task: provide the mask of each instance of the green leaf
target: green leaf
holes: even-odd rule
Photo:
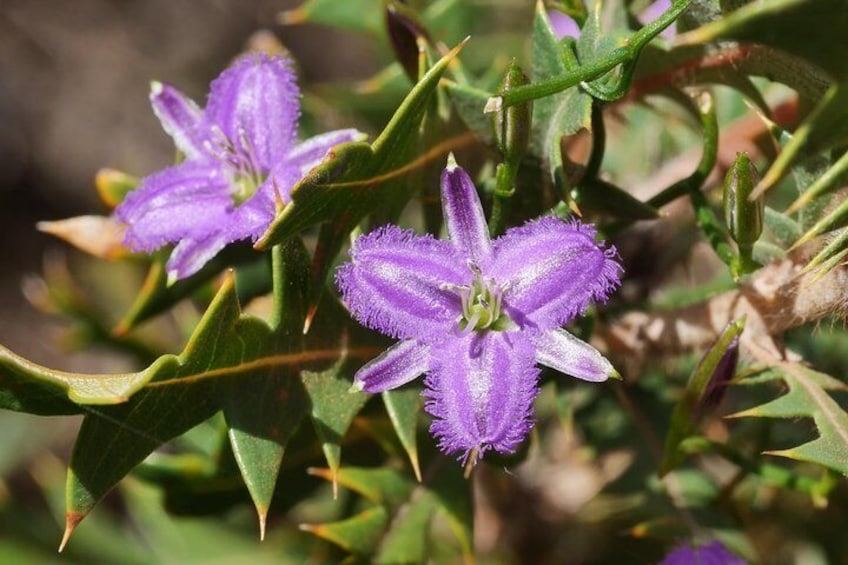
[[[307,392],[311,409],[310,414],[314,428],[319,439],[332,475],[334,488],[341,461],[341,442],[353,419],[369,399],[369,395],[360,391],[351,390],[353,372],[351,364],[342,358],[330,369],[320,372],[304,371],[301,377]]]
[[[422,402],[421,388],[413,386],[410,386],[383,392],[382,397],[384,404],[397,436],[408,456],[416,477],[420,483],[422,479],[417,449],[417,424]]]
[[[323,162],[292,188],[291,201],[281,212],[256,244],[257,249],[263,249],[280,242],[315,224],[327,221],[339,222],[352,227],[363,217],[377,208],[388,195],[385,189],[387,181],[403,173],[410,160],[409,151],[416,143],[419,127],[444,71],[463,46],[463,42],[439,60],[412,89],[378,138],[371,144],[357,142],[340,145],[330,152]]]
[[[796,364],[780,363],[765,374],[752,377],[751,381],[757,384],[779,379],[784,381],[788,387],[788,392],[769,402],[732,415],[732,417],[786,418],[792,419],[806,417],[813,419],[819,434],[818,438],[793,448],[765,452],[765,453],[819,464],[848,476],[848,416],[828,392],[848,392],[848,385],[830,376]]]
[[[389,521],[388,511],[383,506],[373,506],[354,516],[340,521],[322,524],[301,524],[301,529],[312,533],[337,545],[350,553],[361,556],[365,556],[371,553],[378,544]]]
[[[672,413],[669,428],[665,441],[661,472],[662,476],[681,464],[686,455],[679,449],[681,442],[693,433],[698,423],[700,408],[703,404],[710,389],[709,385],[716,376],[716,371],[732,344],[740,335],[744,327],[744,318],[730,323],[706,353],[690,377],[685,388]]]

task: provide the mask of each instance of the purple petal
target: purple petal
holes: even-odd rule
[[[369,393],[377,393],[396,388],[408,383],[428,370],[430,363],[429,347],[414,340],[405,340],[398,343],[359,369],[354,378],[354,386]]]
[[[579,38],[581,33],[581,29],[573,18],[557,10],[549,10],[547,13],[554,34],[559,39],[566,37]]]
[[[552,368],[562,373],[584,380],[594,382],[601,382],[618,374],[608,360],[597,350],[589,344],[579,339],[563,329],[557,329],[533,334],[530,338],[536,349],[536,359],[539,364]]]
[[[671,552],[661,561],[660,565],[689,565],[693,564],[704,565],[745,565],[746,561],[732,553],[722,544],[718,540],[698,547],[687,545],[679,546]]]
[[[532,403],[538,392],[536,385],[539,371],[535,366],[534,349],[526,337],[518,332],[488,332],[481,334],[473,333],[458,339],[449,339],[431,347],[433,367],[425,381],[427,387],[425,408],[434,418],[430,431],[438,439],[440,449],[447,454],[460,453],[462,460],[472,456],[481,456],[490,449],[503,453],[513,453],[532,427]]]
[[[143,178],[138,189],[132,191],[115,211],[117,218],[127,226],[126,244],[135,251],[149,251],[186,237],[202,239],[219,229],[233,203],[229,193],[229,181],[219,168],[203,162],[190,161]]]
[[[541,331],[562,326],[584,311],[592,300],[604,301],[618,285],[622,268],[616,260],[617,254],[614,248],[606,248],[595,241],[593,227],[576,222],[566,223],[554,217],[544,217],[508,231],[503,237],[496,239],[494,247],[494,260],[489,274],[505,287],[504,301],[505,307],[514,321],[521,325],[536,325]]]
[[[330,149],[340,144],[350,142],[364,140],[366,135],[354,129],[346,129],[329,132],[312,137],[298,144],[287,154],[286,161],[288,165],[298,168],[300,176],[304,176],[322,161]]]
[[[351,261],[340,267],[336,275],[336,281],[345,303],[360,323],[394,337],[426,340],[442,337],[454,326],[462,310],[458,294],[445,288],[445,284],[455,285],[470,284],[471,273],[449,242],[434,239],[429,236],[417,236],[410,230],[406,231],[390,225],[358,238],[350,251]]]
[[[212,83],[208,103],[205,110],[205,119],[209,127],[218,127],[228,139],[242,150],[252,152],[261,169],[266,171],[285,158],[294,141],[299,113],[299,91],[290,61],[284,57],[252,53],[240,58],[226,70]]]
[[[228,244],[227,237],[220,233],[212,233],[203,239],[185,238],[173,250],[166,265],[166,270],[169,284],[192,275],[198,271],[211,259]]]
[[[202,119],[203,114],[200,108],[190,99],[170,85],[154,82],[151,87],[150,100],[154,113],[159,119],[164,130],[172,137],[177,148],[186,155],[187,159],[194,159],[205,155],[204,142],[209,138],[204,133]]]
[[[467,173],[453,161],[452,155],[441,178],[442,207],[450,239],[461,255],[472,260],[481,268],[488,263],[492,252],[492,247],[483,209],[475,187]]]

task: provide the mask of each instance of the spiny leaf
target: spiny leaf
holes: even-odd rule
[[[330,152],[323,162],[292,188],[291,195],[292,200],[277,217],[255,246],[259,249],[264,249],[298,233],[307,227],[321,222],[330,221],[353,225],[378,206],[384,197],[384,182],[403,174],[408,163],[408,150],[416,140],[419,126],[428,107],[429,98],[435,90],[444,71],[463,46],[463,42],[438,61],[409,93],[379,137],[371,144],[358,142],[341,145]]]
[[[748,409],[733,415],[733,417],[795,418],[804,417],[812,418],[819,432],[818,438],[793,448],[766,452],[766,453],[819,464],[848,475],[848,416],[834,399],[829,395],[828,391],[848,391],[848,385],[832,377],[796,364],[780,363],[757,381],[781,379],[788,385],[788,392],[769,402]]]
[[[284,12],[279,16],[279,21],[285,25],[293,25],[307,23],[321,24],[359,32],[365,32],[375,35],[381,34],[383,24],[382,0],[348,0],[341,2],[334,0],[307,0],[295,9]]]
[[[310,473],[330,481],[335,477],[339,484],[363,496],[373,502],[391,508],[396,508],[406,500],[414,487],[414,483],[404,474],[396,470],[388,468],[377,468],[343,467],[336,474],[329,469],[311,469]]]
[[[223,409],[233,429],[232,438],[250,485],[261,514],[273,487],[274,468],[278,468],[283,446],[298,421],[303,402],[295,387],[301,386],[297,374],[302,369],[339,359],[338,331],[347,331],[339,319],[328,320],[320,341],[315,337],[301,347],[287,352],[280,343],[298,343],[283,339],[262,320],[241,314],[233,279],[230,273],[182,354],[163,356],[142,372],[112,375],[82,375],[52,371],[25,361],[4,349],[0,350],[0,398],[3,407],[45,414],[86,413],[71,459],[67,495],[67,536],[98,502],[118,481],[160,445],[181,434]],[[379,351],[348,344],[348,359],[372,358]],[[232,400],[247,394],[252,405]],[[244,410],[253,409],[254,415],[246,415]],[[264,471],[266,478],[253,480]]]

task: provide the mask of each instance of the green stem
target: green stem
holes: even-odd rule
[[[547,82],[532,84],[516,88],[504,93],[500,96],[503,108],[524,102],[548,96],[567,89],[578,84],[596,79],[608,72],[619,65],[635,59],[647,43],[675,21],[678,16],[687,8],[691,0],[682,0],[675,3],[655,21],[639,30],[628,40],[627,45],[615,49],[599,61],[595,61],[563,74]]]
[[[278,331],[281,325],[283,318],[284,312],[287,306],[285,303],[286,297],[285,286],[286,288],[286,280],[285,257],[283,247],[284,244],[278,244],[273,246],[271,250],[272,268],[272,310],[269,323],[273,331]]]
[[[499,164],[496,170],[496,184],[493,196],[493,203],[491,215],[489,223],[490,234],[493,238],[501,233],[505,226],[510,203],[515,191],[515,185],[518,169],[517,163],[512,163],[508,161]]]
[[[601,104],[597,101],[593,101],[591,111],[592,147],[590,156],[585,169],[584,178],[589,179],[594,179],[598,176],[605,153],[606,143],[606,135]]]

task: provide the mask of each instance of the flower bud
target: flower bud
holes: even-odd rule
[[[724,183],[723,200],[725,219],[729,232],[740,248],[740,254],[749,253],[762,232],[764,203],[761,197],[752,201],[748,199],[759,181],[759,175],[746,153],[740,151],[726,176]]]
[[[387,3],[385,9],[385,22],[391,45],[396,57],[413,83],[417,82],[419,77],[419,41],[429,42],[429,35],[413,10],[400,0],[395,0]]]
[[[494,114],[494,135],[496,142],[506,161],[515,164],[522,158],[528,146],[530,136],[532,112],[532,102],[526,102],[498,110]],[[501,94],[511,89],[528,84],[529,80],[514,60],[508,69],[500,89]]]

